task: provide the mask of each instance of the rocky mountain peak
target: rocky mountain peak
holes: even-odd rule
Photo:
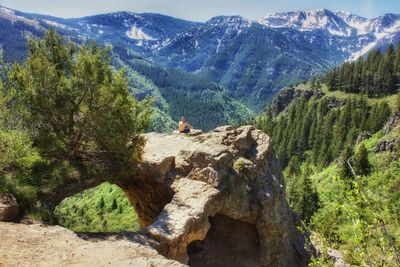
[[[253,22],[240,16],[236,15],[237,16],[217,16],[212,18],[208,21],[206,23],[207,26],[212,27],[227,27],[239,29],[244,28],[246,28],[251,26]]]
[[[319,10],[306,11],[284,12],[273,13],[269,13],[263,18],[258,22],[268,27],[277,28],[291,28],[302,31],[311,31],[321,29],[326,30],[335,35],[350,35],[349,26],[339,17],[333,12],[329,10],[325,9],[317,9]]]
[[[290,28],[302,31],[307,31],[324,30],[331,35],[342,36],[363,35],[371,33],[371,34],[384,32],[387,33],[392,33],[399,30],[400,22],[400,15],[396,14],[387,14],[378,18],[368,19],[357,15],[347,11],[332,11],[325,9],[317,9],[319,10],[305,11],[286,12],[268,13],[266,16],[259,20],[260,23],[268,27],[277,28]]]

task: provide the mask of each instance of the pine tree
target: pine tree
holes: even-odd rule
[[[98,203],[98,206],[99,210],[103,211],[101,210],[103,210],[105,205],[104,199],[105,198],[101,197]]]
[[[352,173],[350,168],[348,164],[348,160],[351,158],[352,154],[352,148],[350,145],[346,145],[341,155],[339,163],[339,175],[344,179],[348,179],[346,178],[352,177]]]
[[[364,144],[361,144],[359,148],[354,157],[354,167],[357,175],[368,175],[370,172],[371,166],[368,157],[368,151],[365,146]]]
[[[118,207],[117,203],[116,198],[113,198],[112,205],[111,206],[111,210],[116,210]]]
[[[302,176],[302,196],[301,203],[302,208],[301,211],[301,215],[302,219],[306,222],[309,222],[311,218],[314,213],[318,208],[319,204],[319,200],[317,192],[312,183],[312,181],[310,177],[312,173],[312,172],[311,168],[309,164],[306,164],[303,171]]]

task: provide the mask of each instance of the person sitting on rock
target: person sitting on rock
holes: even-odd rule
[[[179,123],[179,132],[182,133],[190,133],[190,131],[193,127],[186,121],[185,117],[181,117]]]

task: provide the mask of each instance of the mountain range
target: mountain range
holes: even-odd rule
[[[375,48],[385,49],[389,44],[400,41],[400,14],[386,14],[377,18],[369,19],[347,12],[341,11],[336,12],[324,9],[309,11],[270,13],[257,21],[248,20],[240,16],[220,16],[212,18],[206,22],[192,22],[158,14],[148,13],[117,12],[80,18],[65,19],[45,15],[24,13],[4,7],[0,7],[0,42],[6,61],[23,60],[26,54],[25,40],[27,36],[42,36],[44,31],[49,28],[55,28],[59,33],[75,42],[83,42],[93,39],[102,44],[111,45],[120,65],[127,67],[140,76],[146,76],[140,68],[143,62],[156,68],[160,66],[168,70],[175,68],[220,86],[229,96],[228,102],[235,101],[245,104],[250,111],[261,111],[276,92],[287,85],[324,73],[329,69],[347,60],[354,60]],[[171,117],[171,113],[165,106],[160,108]],[[146,77],[151,82],[154,77]]]

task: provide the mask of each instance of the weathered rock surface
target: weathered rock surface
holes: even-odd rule
[[[383,133],[386,134],[395,129],[395,128],[400,129],[399,127],[400,121],[400,112],[395,112],[397,113],[394,113],[390,116],[383,129]]]
[[[142,160],[136,167],[136,173],[121,180],[112,181],[122,188],[133,205],[144,228],[131,241],[136,242],[138,239],[155,249],[164,257],[194,266],[249,266],[253,267],[262,266],[286,267],[305,266],[307,259],[302,238],[296,229],[293,214],[285,201],[283,179],[279,163],[272,149],[270,137],[248,125],[235,129],[230,126],[225,126],[197,136],[156,134],[152,133],[145,135],[147,139]],[[68,194],[79,192],[79,185],[69,184]],[[78,182],[85,187],[90,183]],[[154,266],[165,266],[160,263]]]
[[[320,90],[314,90],[310,88],[309,89],[303,88],[305,89],[300,89],[292,87],[286,87],[278,92],[273,99],[271,104],[269,105],[271,109],[272,115],[276,116],[281,112],[285,110],[292,102],[299,99],[303,97],[308,100],[313,96],[318,99],[323,97],[325,94]],[[333,97],[327,97],[327,103],[328,109],[338,107],[343,105],[343,101]]]
[[[334,267],[346,267],[350,266],[349,264],[345,263],[345,261],[343,259],[343,255],[340,251],[333,249],[328,249],[327,253],[331,258],[334,264]]]
[[[363,141],[370,138],[371,137],[373,136],[367,131],[363,131],[365,132],[360,133],[357,138],[356,140],[356,144],[360,144]]]
[[[376,153],[387,151],[391,152],[395,151],[395,150],[400,142],[400,138],[399,137],[395,137],[388,140],[382,140],[376,145],[375,150]]]
[[[19,214],[19,209],[18,204],[15,198],[12,194],[0,192],[0,221],[7,222],[11,222],[16,220]]]
[[[203,259],[203,266],[232,266],[231,262],[241,262],[240,266],[303,266],[306,258],[301,239],[295,228],[293,216],[285,200],[283,179],[278,161],[274,153],[268,136],[250,126],[246,126],[236,129],[227,125],[211,132],[194,137],[171,135],[148,134],[143,161],[139,166],[136,178],[147,182],[163,184],[164,188],[171,188],[173,196],[168,204],[156,198],[155,205],[160,204],[160,214],[156,216],[142,215],[149,226],[143,232],[158,242],[157,249],[168,258],[175,259],[183,263],[189,263],[191,257],[201,261],[201,254],[208,257]],[[234,225],[249,225],[248,229],[253,229],[253,234],[239,236],[235,247],[227,248],[232,245],[226,237],[233,236],[238,228]],[[218,237],[218,218],[225,218],[232,227]],[[215,244],[190,251],[188,256],[188,246],[202,239],[208,244]],[[250,252],[246,244],[253,244],[250,249],[257,257],[242,261]],[[137,199],[130,199],[136,207],[146,206]],[[206,256],[220,254],[219,258]],[[210,221],[214,221],[215,231],[211,229],[214,225]]]

